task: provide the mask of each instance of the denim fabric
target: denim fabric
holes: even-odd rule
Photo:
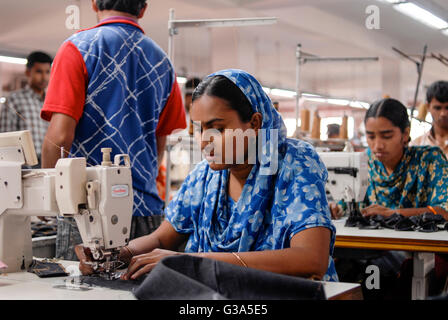
[[[82,243],[82,240],[80,235],[74,218],[64,218],[58,220],[57,226],[56,249],[56,258],[65,260],[74,261],[78,261],[77,257],[74,250],[75,246]]]
[[[75,246],[82,243],[82,240],[78,228],[74,219],[72,218],[64,218],[58,221],[56,243],[56,258],[73,261],[78,261],[77,257],[74,250]],[[148,217],[132,216],[130,238],[131,240],[151,233],[156,230],[163,220],[163,216],[148,216]]]
[[[322,300],[326,298],[322,283],[297,277],[283,275],[266,271],[242,267],[219,261],[185,255],[163,258],[147,276],[141,285],[133,292],[137,299],[144,300],[218,300],[233,299],[244,300],[248,299],[259,300]]]

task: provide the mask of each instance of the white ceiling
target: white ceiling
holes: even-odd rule
[[[421,55],[424,45],[428,44],[428,53],[440,53],[448,57],[448,37],[392,9],[391,5],[373,0],[166,0],[149,0],[149,11],[141,22],[142,27],[166,52],[168,45],[168,23],[169,9],[174,7],[177,19],[238,18],[247,17],[278,17],[278,23],[274,25],[238,28],[195,29],[181,29],[175,40],[175,53],[174,64],[179,75],[189,76],[194,75],[203,76],[222,68],[232,67],[244,69],[252,73],[266,86],[295,90],[296,68],[295,50],[298,43],[302,44],[302,51],[323,57],[380,57],[379,62],[331,62],[307,63],[301,67],[301,89],[337,97],[354,98],[370,102],[387,93],[408,103],[412,102],[417,80],[416,66],[393,51],[393,46],[408,54]],[[74,31],[65,28],[66,15],[65,10],[68,5],[77,4],[81,11],[81,29],[96,23],[96,18],[90,7],[90,0],[0,0],[0,52],[24,56],[31,50],[45,50],[54,55],[62,42]],[[434,80],[447,79],[448,67],[433,59],[426,59],[419,98],[423,99],[424,87]],[[365,25],[367,5],[377,5],[380,11],[380,30],[368,30]],[[429,6],[441,17],[448,19],[448,0],[415,0]]]

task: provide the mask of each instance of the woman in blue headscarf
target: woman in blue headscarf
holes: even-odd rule
[[[332,223],[325,192],[326,168],[311,145],[299,140],[286,138],[286,130],[284,122],[257,80],[242,70],[223,70],[207,77],[195,90],[191,110],[191,118],[200,134],[201,148],[207,158],[198,164],[188,176],[165,211],[166,219],[154,233],[131,241],[122,251],[121,257],[131,262],[124,279],[134,279],[151,270],[162,258],[170,255],[189,254],[283,274],[316,278],[331,281],[338,281],[332,257],[335,238],[335,229]],[[184,254],[173,251],[188,238]],[[88,273],[90,268],[82,263],[85,257],[80,254],[81,272]]]

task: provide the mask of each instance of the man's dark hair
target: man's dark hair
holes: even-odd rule
[[[364,123],[366,123],[369,118],[376,118],[383,117],[387,119],[392,122],[394,126],[399,127],[402,133],[408,127],[410,127],[410,123],[409,118],[406,107],[399,101],[395,99],[390,98],[386,98],[375,102],[372,104],[366,113]]]
[[[340,125],[338,124],[329,124],[328,126],[327,124],[327,129],[329,137],[331,135],[339,135],[340,133]]]
[[[192,78],[189,78],[186,82],[184,86],[185,90],[185,95],[192,95],[194,90],[199,84],[201,81],[201,79],[196,77]]]
[[[443,103],[448,102],[448,81],[437,81],[433,83],[432,83],[428,89],[426,95],[427,102],[430,103],[434,98],[440,102]]]
[[[255,112],[253,109],[251,104],[243,92],[239,88],[239,87],[226,77],[221,75],[215,75],[204,80],[198,85],[193,93],[192,100],[193,102],[203,96],[204,94],[213,97],[221,98],[227,102],[230,108],[237,112],[241,120],[246,123],[250,121]]]
[[[43,52],[37,51],[30,53],[27,58],[27,62],[26,67],[27,69],[31,69],[34,65],[36,63],[49,63],[51,64],[53,60],[52,57],[47,54]]]
[[[147,1],[145,0],[96,0],[96,5],[100,11],[107,10],[113,10],[128,13],[135,16],[138,16],[140,12],[144,7]]]

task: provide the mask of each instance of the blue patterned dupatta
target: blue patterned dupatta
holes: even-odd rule
[[[166,209],[166,217],[177,232],[191,234],[185,252],[237,252],[281,249],[290,247],[290,240],[292,236],[307,228],[322,226],[330,229],[332,234],[331,238],[330,253],[332,255],[335,237],[335,229],[332,223],[325,192],[325,182],[327,178],[326,168],[311,145],[300,140],[286,138],[286,127],[280,115],[274,108],[271,101],[258,81],[245,71],[230,69],[217,72],[209,76],[221,75],[226,77],[238,86],[248,99],[255,112],[260,112],[263,118],[261,132],[262,138],[259,142],[260,152],[243,188],[240,198],[234,206],[230,205],[227,190],[229,170],[213,171],[205,160],[198,164],[185,180],[180,189]],[[330,256],[326,280],[337,280],[333,260]]]

